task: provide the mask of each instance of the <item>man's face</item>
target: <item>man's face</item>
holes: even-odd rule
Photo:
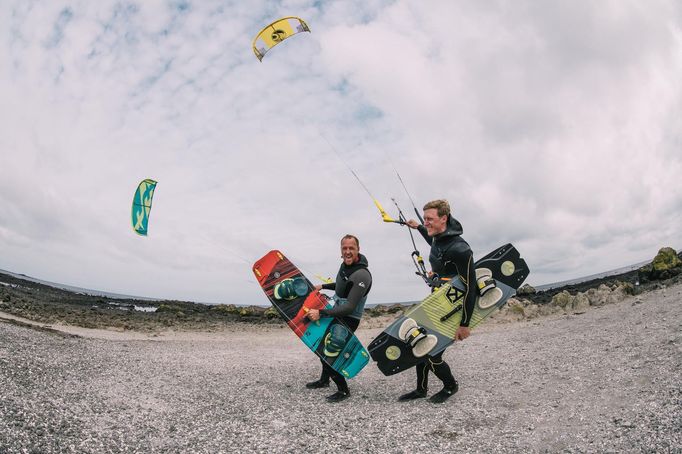
[[[354,239],[350,238],[344,238],[341,242],[341,251],[343,260],[346,265],[349,266],[356,262],[359,256],[359,248]]]
[[[447,226],[447,215],[442,216],[438,216],[437,209],[433,208],[424,210],[424,226],[426,227],[428,235],[432,237],[445,231]]]

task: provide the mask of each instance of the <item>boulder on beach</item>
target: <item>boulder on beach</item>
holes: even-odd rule
[[[589,307],[590,301],[586,294],[582,293],[579,293],[575,295],[571,295],[568,291],[564,290],[553,297],[550,304],[561,308],[567,311],[575,312],[576,311],[583,311]]]
[[[656,280],[663,280],[671,278],[682,273],[682,260],[674,249],[670,247],[662,247],[651,263],[641,267],[638,271],[638,277],[640,282],[646,282]]]
[[[403,311],[407,308],[398,302],[393,304],[377,305],[373,307],[366,308],[365,313],[371,317],[378,317],[383,315],[392,314],[396,314],[399,312]]]
[[[536,289],[530,285],[526,283],[517,290],[516,294],[520,296],[536,294]]]
[[[508,322],[532,319],[542,316],[564,313],[583,313],[591,306],[600,306],[617,303],[629,296],[635,294],[634,286],[630,283],[617,281],[611,285],[602,284],[597,288],[590,289],[585,292],[579,292],[572,295],[568,290],[564,290],[554,295],[548,304],[536,304],[528,299],[517,296],[509,299],[506,305],[497,313],[491,314],[491,319],[503,322]]]
[[[585,293],[589,301],[589,306],[599,306],[616,303],[622,301],[627,296],[634,295],[634,287],[629,283],[622,283],[618,282],[614,286],[610,287],[604,284],[601,285],[597,288],[588,289]]]
[[[275,319],[280,317],[280,315],[278,311],[273,307],[275,306],[270,306],[263,312],[263,316],[269,319]]]
[[[218,314],[227,315],[234,315],[239,313],[239,309],[236,305],[232,304],[220,304],[210,307],[211,312]]]

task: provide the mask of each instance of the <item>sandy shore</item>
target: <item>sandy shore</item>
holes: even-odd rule
[[[372,363],[351,383],[352,398],[340,404],[328,404],[323,399],[331,390],[306,390],[303,383],[317,377],[320,363],[285,326],[237,324],[215,332],[164,331],[149,333],[58,326],[37,330],[6,314],[0,316],[0,451],[9,453],[116,452],[329,452],[337,450],[372,452],[682,452],[682,285],[678,284],[574,315],[556,315],[525,322],[484,325],[476,329],[470,338],[450,348],[445,355],[460,383],[460,392],[444,405],[434,405],[425,400],[400,404],[395,398],[415,385],[413,371],[385,378]],[[366,325],[357,332],[366,345],[381,329]],[[431,393],[438,391],[438,381],[432,377]]]

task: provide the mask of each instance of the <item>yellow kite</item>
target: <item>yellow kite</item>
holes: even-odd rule
[[[253,50],[257,58],[261,61],[266,53],[273,47],[293,35],[303,32],[311,32],[308,26],[301,18],[291,16],[279,19],[265,27],[258,33],[253,42]]]

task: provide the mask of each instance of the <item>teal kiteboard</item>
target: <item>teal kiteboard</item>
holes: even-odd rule
[[[326,317],[314,322],[306,317],[310,309],[320,309],[333,307],[328,297],[317,291],[306,277],[280,251],[272,250],[253,265],[253,271],[259,283],[272,304],[288,325],[307,347],[335,370],[347,378],[353,378],[369,361],[369,354],[351,330],[340,320],[330,317]]]

